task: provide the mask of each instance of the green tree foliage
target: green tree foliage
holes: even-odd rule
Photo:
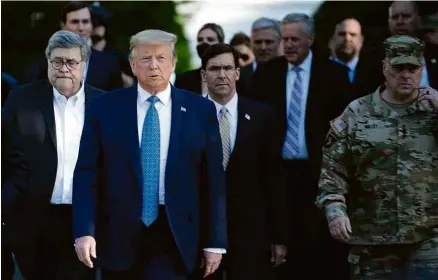
[[[36,1],[20,2],[3,1],[1,10],[2,24],[1,34],[2,48],[2,58],[1,67],[3,72],[7,72],[20,80],[24,75],[26,69],[30,63],[43,55],[49,37],[60,28],[61,14],[63,6],[68,2],[62,1]],[[161,29],[175,34],[179,37],[176,49],[178,57],[177,72],[190,68],[190,53],[187,40],[184,35],[183,24],[176,11],[174,1],[152,1],[148,2],[132,1],[105,1],[100,4],[113,13],[108,24],[109,42],[115,49],[127,53],[129,49],[129,38],[136,33],[145,29]]]

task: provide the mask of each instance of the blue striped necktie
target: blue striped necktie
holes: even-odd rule
[[[286,135],[284,144],[283,149],[283,158],[287,159],[291,159],[299,153],[299,127],[301,115],[301,109],[302,87],[302,79],[301,74],[302,68],[297,67],[292,70],[296,72],[296,78],[293,87],[292,91],[292,95],[289,106],[289,110],[287,120],[287,124]]]
[[[150,226],[158,217],[159,201],[159,187],[160,165],[160,125],[158,113],[155,104],[159,100],[157,96],[152,96],[147,99],[151,103],[145,117],[142,132],[142,136],[140,148],[141,161],[143,184],[142,182],[143,192],[142,197],[143,199],[141,219],[146,226]]]

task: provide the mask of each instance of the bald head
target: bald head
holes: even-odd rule
[[[389,8],[388,25],[391,35],[403,35],[416,36],[418,26],[419,22],[418,8],[416,3],[412,1],[394,1]]]
[[[356,19],[352,18],[348,18],[336,25],[334,33],[331,42],[331,46],[336,56],[341,60],[347,62],[359,54],[363,44],[363,37],[360,23]]]

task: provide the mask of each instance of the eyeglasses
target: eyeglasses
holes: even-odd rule
[[[72,60],[68,60],[64,62],[63,60],[52,60],[50,62],[52,66],[55,70],[60,70],[65,64],[68,70],[76,70],[78,67],[81,61]]]

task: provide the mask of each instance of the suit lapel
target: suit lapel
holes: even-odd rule
[[[85,85],[84,89],[85,97],[85,104],[87,104],[91,101],[98,96],[99,96],[99,92],[95,90],[93,90],[90,86],[86,85]]]
[[[279,106],[278,107],[281,111],[281,116],[283,116],[283,121],[285,125],[285,129],[286,128],[287,122],[287,112],[286,107],[288,106],[287,103],[287,95],[289,94],[287,91],[287,83],[288,67],[288,63],[287,61],[284,57],[281,63],[281,67],[279,67],[279,71],[278,75],[276,75],[279,79],[278,83],[273,83],[273,86],[278,86],[278,90],[272,92],[277,92],[282,94],[278,97]]]
[[[41,96],[41,107],[46,124],[54,146],[56,149],[57,145],[56,133],[55,122],[54,112],[53,101],[53,89],[49,82],[45,82],[43,86],[43,92]]]
[[[251,128],[251,112],[247,109],[249,109],[245,100],[239,95],[238,104],[238,111],[237,109],[238,116],[237,129],[236,138],[232,154],[231,153],[230,164],[231,164],[233,158],[240,150],[243,146],[250,134]]]
[[[170,135],[168,152],[166,168],[165,177],[165,182],[170,182],[173,177],[173,172],[179,156],[180,144],[182,140],[180,136],[183,124],[184,116],[187,112],[187,106],[185,106],[185,102],[184,98],[178,90],[172,86],[171,89],[171,103],[172,101],[171,110],[171,128]]]
[[[120,118],[123,120],[120,122],[125,128],[128,146],[130,151],[132,163],[134,170],[136,176],[140,187],[142,183],[142,176],[140,160],[140,149],[138,132],[137,109],[137,87],[135,83],[133,87],[126,89],[124,104],[120,104],[120,108],[123,108],[124,113],[120,114]]]

